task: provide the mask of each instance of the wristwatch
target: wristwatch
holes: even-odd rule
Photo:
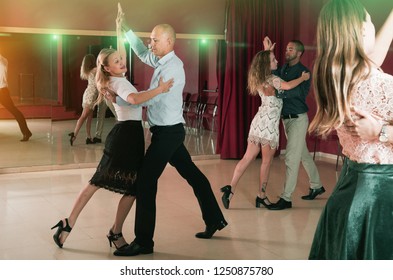
[[[386,126],[388,125],[384,124],[383,123],[379,136],[379,141],[383,143],[389,142],[388,141],[388,136],[386,130]]]

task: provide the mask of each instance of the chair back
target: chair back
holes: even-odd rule
[[[183,92],[183,111],[188,107],[189,103],[189,101],[191,94],[190,92]]]
[[[202,114],[205,115],[209,115],[214,116],[216,115],[217,107],[217,102],[218,96],[216,95],[212,95],[210,96],[209,96],[204,104],[203,110]]]
[[[189,98],[188,102],[188,106],[186,108],[186,113],[197,113],[199,109],[200,104],[199,103],[199,94],[197,93],[193,93]]]

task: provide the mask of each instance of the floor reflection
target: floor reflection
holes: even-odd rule
[[[168,165],[160,178],[157,194],[157,218],[154,254],[142,255],[125,259],[130,264],[135,260],[300,260],[307,259],[316,225],[322,209],[336,182],[335,159],[328,162],[317,160],[317,164],[326,193],[312,201],[301,200],[301,196],[307,193],[309,185],[307,175],[302,166],[299,173],[298,184],[293,195],[293,206],[292,210],[276,211],[269,211],[263,208],[255,208],[255,203],[261,159],[253,161],[241,179],[229,210],[222,207],[220,188],[228,183],[238,160],[197,160],[196,164],[209,180],[216,198],[229,225],[221,231],[217,232],[211,240],[205,240],[194,238],[195,233],[205,228],[197,201],[186,181],[179,175],[175,168]],[[75,169],[6,174],[0,175],[0,260],[121,260],[113,255],[114,248],[109,248],[106,236],[114,218],[120,195],[103,190],[96,193],[82,212],[63,249],[59,249],[54,243],[52,237],[54,231],[49,229],[61,218],[66,217],[78,194],[94,173],[95,168],[73,168]],[[275,157],[272,164],[267,192],[270,199],[275,202],[282,189],[285,170],[285,161],[283,157]],[[128,216],[123,228],[123,234],[127,241],[133,240],[134,236],[135,205]],[[64,272],[68,271],[66,266]]]
[[[82,167],[93,167],[97,164],[101,157],[104,143],[91,145],[85,145],[85,139],[86,135],[84,126],[81,130],[77,139],[72,147],[70,146],[68,133],[74,130],[76,120],[58,121],[52,122],[46,119],[37,119],[33,120],[28,120],[28,124],[33,134],[29,142],[20,142],[21,136],[15,120],[0,120],[0,151],[1,155],[0,164],[0,172],[6,173],[6,169],[36,167],[40,170],[43,170],[38,167],[51,166],[49,169],[64,167],[68,166],[69,168]],[[186,132],[185,145],[194,159],[200,159],[219,158],[215,151],[216,147],[216,133],[205,130],[198,130],[186,127]],[[115,119],[110,118],[105,121],[103,136],[103,141],[115,123]],[[145,136],[146,146],[150,145],[150,132],[145,124]],[[95,118],[92,124],[92,132],[94,132]]]

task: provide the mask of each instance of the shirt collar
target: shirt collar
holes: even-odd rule
[[[158,60],[158,63],[162,65],[166,63],[168,61],[175,56],[175,54],[173,50]]]

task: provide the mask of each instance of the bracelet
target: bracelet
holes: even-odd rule
[[[380,142],[384,143],[388,142],[389,139],[387,134],[386,127],[387,129],[387,124],[383,124],[381,130],[379,134],[379,138],[378,138]]]

